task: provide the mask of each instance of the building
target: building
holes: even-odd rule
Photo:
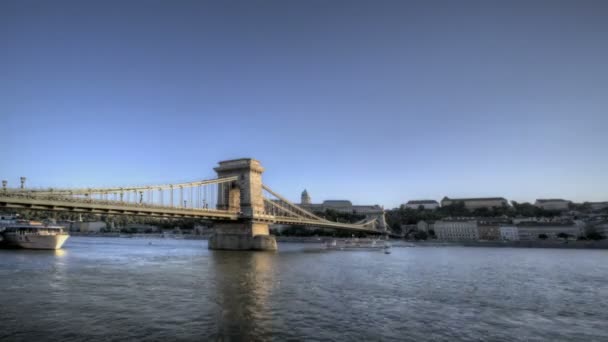
[[[606,238],[608,238],[608,222],[605,222],[600,224],[595,227],[597,232],[604,236]]]
[[[477,240],[479,239],[479,235],[477,221],[473,220],[464,221],[462,220],[440,220],[435,222],[434,227],[435,234],[438,240],[452,241]]]
[[[583,234],[583,228],[571,222],[522,222],[516,225],[518,229],[519,239],[525,241],[541,239],[542,235],[546,236],[546,239],[559,239],[560,233],[568,234],[569,237],[576,238]]]
[[[384,213],[384,209],[379,205],[353,205],[351,201],[347,200],[327,200],[322,203],[318,204],[311,203],[311,199],[306,189],[301,194],[301,202],[299,206],[304,209],[313,212],[323,212],[328,209],[343,213],[347,213],[365,215],[379,215]]]
[[[597,211],[608,208],[608,202],[589,202],[590,208],[595,211]]]
[[[433,200],[409,200],[405,205],[406,208],[418,210],[421,206],[424,210],[434,210],[438,208],[439,207],[439,203],[437,201]]]
[[[463,203],[466,209],[471,210],[482,208],[488,208],[508,206],[508,201],[504,198],[500,197],[478,198],[465,198],[451,199],[446,196],[441,200],[441,206],[447,206],[458,203]]]
[[[535,203],[535,206],[546,210],[561,211],[565,211],[569,209],[569,206],[571,202],[563,199],[537,199]]]
[[[306,189],[302,192],[301,197],[301,204],[304,205],[310,205],[311,203],[311,198],[308,193]]]
[[[402,224],[401,226],[400,224],[402,234],[406,234],[410,232],[413,232],[418,230],[418,226],[415,224]]]
[[[518,241],[519,239],[519,235],[518,228],[515,226],[509,225],[511,226],[500,226],[500,234],[501,240],[510,241]]]
[[[478,236],[479,240],[493,241],[501,239],[501,234],[500,227],[497,223],[485,222],[479,222],[477,227],[478,231]]]
[[[434,221],[424,221],[422,220],[418,222],[416,226],[418,231],[423,231],[428,233],[428,232],[432,230],[434,231]]]

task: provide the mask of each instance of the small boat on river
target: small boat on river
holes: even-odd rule
[[[326,243],[325,248],[329,250],[363,250],[370,251],[374,250],[379,251],[385,251],[386,254],[390,254],[390,244],[388,241],[384,241],[376,239],[372,240],[352,239],[347,240],[341,240],[343,241],[334,240]]]

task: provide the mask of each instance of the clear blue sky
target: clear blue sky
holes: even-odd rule
[[[376,203],[392,207],[411,199],[469,196],[501,196],[523,202],[542,197],[561,197],[578,201],[608,200],[608,1],[257,1],[22,1],[4,0],[0,2],[0,177],[17,186],[19,175],[28,176],[30,186],[93,186],[141,184],[209,178],[218,160],[253,156],[266,166],[265,183],[295,201],[306,187],[314,200],[349,199],[358,204]]]

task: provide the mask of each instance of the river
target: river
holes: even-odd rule
[[[60,251],[0,250],[0,341],[118,341],[122,340],[165,341],[255,341],[259,340],[360,341],[608,341],[608,252],[604,250],[586,250],[444,247],[394,248],[389,256],[380,252],[326,251],[314,244],[279,243],[279,253],[208,251],[206,241],[72,237]]]

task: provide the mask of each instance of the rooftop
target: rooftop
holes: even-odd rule
[[[502,197],[497,197],[477,198],[450,198],[446,196],[441,200],[460,201],[482,201],[497,200],[506,201],[506,199]]]
[[[406,203],[408,204],[437,204],[439,203],[435,200],[411,200]]]
[[[323,205],[334,206],[352,206],[352,202],[348,200],[325,200],[323,203]]]
[[[573,226],[574,222],[569,221],[563,222],[542,222],[527,221],[516,224],[516,226],[527,227],[550,227],[561,226],[559,227],[566,226]]]

